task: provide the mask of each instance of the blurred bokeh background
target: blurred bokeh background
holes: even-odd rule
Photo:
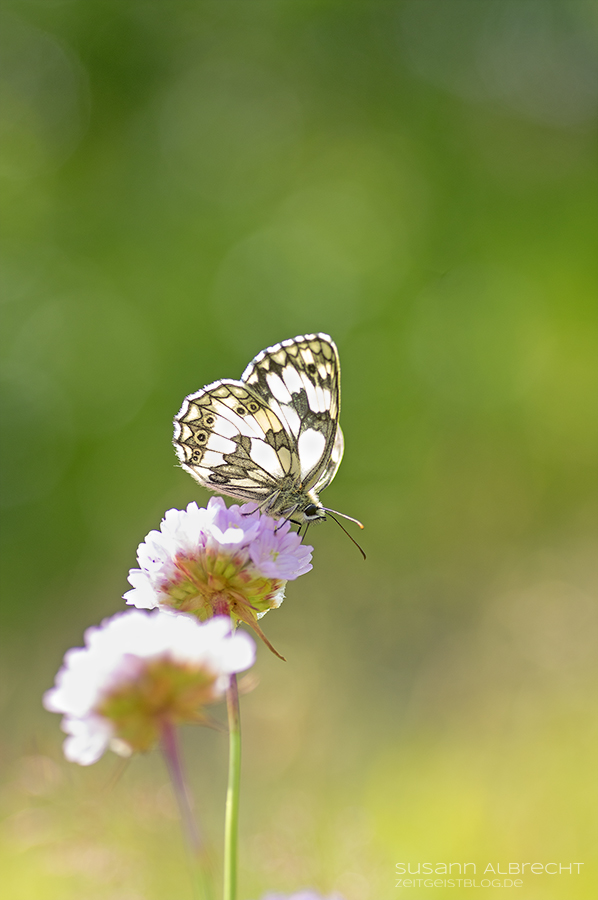
[[[156,752],[132,762],[118,780],[116,756],[85,770],[63,762],[58,717],[44,712],[40,702],[69,646],[81,644],[83,629],[120,609],[137,545],[168,508],[209,497],[175,464],[170,425],[184,395],[219,377],[238,377],[258,350],[296,334],[323,329],[335,337],[342,360],[345,457],[326,503],[363,520],[367,563],[333,523],[310,531],[315,569],[288,587],[286,603],[262,622],[286,665],[259,647],[259,686],[244,699],[241,900],[309,885],[356,900],[457,895],[454,889],[395,889],[395,863],[476,862],[479,877],[487,863],[584,863],[580,875],[527,875],[518,895],[528,900],[596,898],[598,613],[595,605],[597,193],[596,189],[597,7],[591,0],[370,0],[232,0],[194,3],[187,0],[5,0],[0,28],[3,60],[1,176],[4,232],[2,272],[3,535],[2,790],[2,893],[10,900],[153,900],[191,897],[165,768]],[[199,809],[219,855],[226,770],[225,736],[187,728],[183,744]]]

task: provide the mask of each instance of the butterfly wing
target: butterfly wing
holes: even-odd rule
[[[337,425],[337,429],[335,441],[329,460],[314,487],[315,492],[318,494],[328,486],[335,476],[343,456],[344,448],[344,438],[340,425]]]
[[[304,491],[321,489],[329,484],[336,472],[342,456],[343,440],[338,423],[340,408],[340,367],[337,348],[329,335],[319,333],[295,337],[272,346],[258,354],[245,370],[241,380],[274,414],[294,441],[300,469],[301,483]]]
[[[260,503],[274,499],[288,475],[295,481],[299,472],[299,460],[294,442],[290,440],[283,423],[266,399],[246,383],[225,379],[213,383],[186,398],[174,422],[174,444],[183,468],[205,487],[235,498]]]

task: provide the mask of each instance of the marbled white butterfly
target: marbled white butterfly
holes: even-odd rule
[[[336,346],[327,334],[317,333],[286,340],[260,352],[246,368],[239,381],[228,379],[219,380],[186,397],[174,422],[174,444],[183,468],[205,487],[237,499],[256,502],[262,511],[274,517],[290,519],[302,525],[324,519],[328,510],[322,506],[318,495],[334,478],[343,455],[344,441],[338,421],[340,408],[340,364]]]

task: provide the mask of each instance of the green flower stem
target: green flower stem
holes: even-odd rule
[[[232,674],[227,695],[227,702],[229,729],[229,775],[226,804],[224,862],[224,885],[223,896],[224,900],[236,900],[237,890],[237,855],[241,752],[240,716],[238,687],[236,675]]]
[[[179,809],[183,833],[186,841],[196,900],[213,900],[213,894],[209,862],[197,822],[192,811],[189,793],[183,770],[176,729],[171,722],[163,721],[161,729],[161,747]]]

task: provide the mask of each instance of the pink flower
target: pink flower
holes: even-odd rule
[[[127,603],[144,609],[159,608],[190,613],[203,621],[220,613],[229,615],[235,620],[245,622],[266,640],[256,621],[269,610],[279,606],[284,598],[285,585],[311,569],[312,548],[303,544],[288,522],[279,522],[259,512],[255,504],[227,507],[221,497],[210,498],[207,508],[200,508],[193,502],[184,510],[170,509],[165,515],[159,530],[150,532],[138,549],[139,568],[130,570],[128,579],[133,588],[123,595]]]

